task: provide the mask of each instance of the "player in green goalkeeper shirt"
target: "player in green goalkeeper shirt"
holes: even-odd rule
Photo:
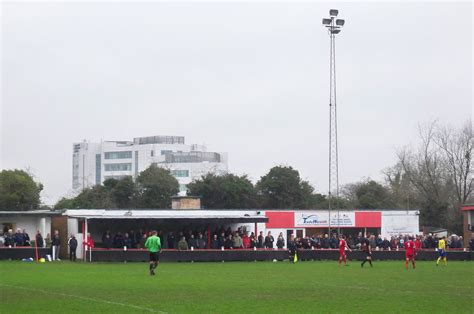
[[[156,230],[151,232],[152,235],[148,237],[145,243],[145,247],[149,250],[149,260],[150,258],[149,265],[150,275],[155,275],[155,270],[159,263],[159,254],[161,250],[161,243],[160,239],[157,235],[157,234]]]

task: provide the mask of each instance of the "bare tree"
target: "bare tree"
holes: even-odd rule
[[[461,218],[458,207],[465,202],[473,193],[474,184],[472,180],[472,159],[473,137],[471,123],[469,122],[459,129],[443,126],[435,121],[425,126],[419,126],[420,145],[415,149],[406,147],[398,152],[398,165],[386,172],[386,178],[391,185],[400,181],[402,176],[407,178],[410,186],[419,198],[422,209],[422,220],[424,224],[441,225],[458,230],[461,225]]]
[[[433,138],[434,143],[443,151],[448,173],[453,183],[456,197],[457,205],[458,206],[465,203],[473,192],[472,163],[473,137],[472,125],[471,121],[467,121],[461,129],[457,130],[451,127],[444,127],[438,126]]]

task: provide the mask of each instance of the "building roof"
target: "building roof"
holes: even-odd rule
[[[465,205],[460,208],[464,211],[474,211],[474,205]]]
[[[52,216],[61,215],[61,211],[41,210],[30,210],[28,211],[0,211],[0,216]]]
[[[228,210],[216,211],[218,210],[114,210],[92,209],[79,209],[75,210],[67,210],[62,214],[72,218],[83,218],[100,220],[109,219],[146,219],[169,220],[195,220],[216,221],[224,223],[253,222],[267,222],[268,218],[256,211]]]

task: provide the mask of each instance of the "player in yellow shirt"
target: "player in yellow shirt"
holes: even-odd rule
[[[439,256],[437,260],[436,265],[438,266],[441,259],[443,260],[445,266],[447,265],[446,252],[446,243],[444,235],[438,242],[438,252]]]

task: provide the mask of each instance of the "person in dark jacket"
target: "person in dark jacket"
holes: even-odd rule
[[[207,247],[207,241],[204,239],[202,234],[200,233],[199,232],[199,237],[196,241],[196,247],[199,249],[206,249]]]
[[[23,229],[23,233],[24,243],[25,246],[31,246],[30,239],[30,238],[27,232],[26,233],[26,229]]]
[[[282,249],[285,245],[285,241],[284,240],[283,235],[284,234],[280,233],[277,239],[277,241],[276,245],[278,249]]]
[[[474,251],[474,236],[472,236],[470,242],[469,241],[470,250],[473,251]]]
[[[168,249],[174,249],[175,247],[175,240],[176,242],[173,232],[170,232],[167,237],[167,243]]]
[[[232,236],[233,235],[229,234],[224,243],[224,248],[227,249],[232,249],[233,247],[233,241]]]
[[[260,231],[260,233],[258,237],[257,238],[258,242],[257,240],[257,248],[264,248],[264,240],[263,231]]]
[[[325,234],[321,241],[321,248],[324,249],[328,249],[330,244],[329,245],[329,241],[328,234]]]
[[[219,247],[221,248],[225,246],[226,236],[225,237],[225,232],[222,232],[220,236],[218,238],[219,243]]]
[[[102,239],[102,243],[104,247],[104,248],[109,249],[113,247],[113,239],[111,234],[109,233],[111,232],[108,232],[104,234]]]
[[[289,256],[289,261],[292,263],[294,263],[296,251],[297,251],[297,246],[294,239],[294,235],[292,234],[291,234],[289,239],[287,245]]]
[[[4,235],[5,240],[4,241],[4,246],[7,247],[14,247],[15,245],[15,241],[12,229],[9,229],[7,233],[5,234]]]
[[[338,248],[339,241],[337,240],[339,239],[337,239],[335,234],[334,233],[331,237],[330,242],[329,240],[330,247],[331,249],[335,249]]]
[[[39,230],[38,230],[36,235],[35,238],[36,246],[39,248],[43,248],[44,246],[44,241],[42,236]]]
[[[53,260],[57,260],[60,261],[59,256],[60,246],[61,242],[60,244],[59,230],[55,230],[53,235],[52,238],[51,246],[53,255]]]
[[[253,231],[250,236],[250,248],[253,249],[257,247],[257,240]]]
[[[132,241],[128,233],[125,233],[123,241],[123,242],[124,245],[122,245],[128,249],[132,248]]]
[[[68,241],[69,251],[69,257],[70,261],[76,261],[76,252],[78,244],[78,242],[74,235],[72,233]]]
[[[221,248],[219,239],[218,238],[216,234],[214,234],[211,244],[211,248],[214,249],[219,249]]]
[[[190,249],[194,249],[197,248],[197,244],[196,240],[194,236],[194,234],[191,234],[189,239],[188,241],[188,245]]]
[[[24,236],[22,232],[21,233],[21,229],[17,229],[17,231],[14,236],[15,244],[15,246],[24,246]]]
[[[114,237],[113,242],[113,246],[116,248],[123,248],[124,244],[124,240],[122,235],[119,231]]]
[[[268,231],[268,233],[266,237],[265,238],[265,248],[272,249],[273,249],[273,246],[274,240],[273,236],[272,236],[270,231]]]

